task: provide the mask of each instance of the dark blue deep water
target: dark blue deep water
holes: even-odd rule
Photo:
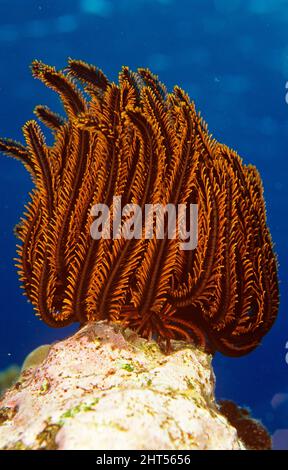
[[[250,407],[254,416],[260,418],[271,432],[288,429],[288,365],[285,361],[288,345],[287,310],[287,242],[288,220],[287,207],[288,185],[288,105],[285,98],[288,75],[288,0],[24,0],[0,0],[0,136],[22,140],[21,127],[32,115],[35,104],[47,104],[56,110],[60,109],[56,95],[30,76],[29,65],[35,57],[59,68],[64,67],[68,57],[85,60],[102,68],[109,77],[116,80],[119,69],[124,64],[133,68],[150,67],[170,89],[177,83],[187,91],[208,123],[210,130],[218,140],[236,149],[246,163],[250,162],[258,167],[264,183],[268,220],[280,264],[281,305],[278,320],[259,348],[248,356],[237,359],[215,355],[214,364],[217,380],[217,397],[233,399],[239,404]],[[0,164],[0,370],[12,363],[21,363],[28,352],[39,345],[66,336],[69,330],[53,330],[34,317],[31,306],[22,295],[13,262],[16,241],[12,229],[21,216],[31,185],[30,177],[20,163],[1,155]]]

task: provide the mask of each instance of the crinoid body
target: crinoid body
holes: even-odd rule
[[[75,322],[83,324],[89,321],[105,319],[126,324],[146,337],[156,336],[159,341],[168,343],[175,338],[193,339],[203,345],[208,342],[212,348],[228,355],[242,355],[254,349],[273,324],[278,310],[277,268],[269,231],[267,225],[261,180],[255,167],[245,165],[234,151],[212,139],[205,124],[187,95],[176,86],[171,94],[148,69],[140,69],[135,73],[124,67],[119,76],[119,84],[111,83],[100,70],[81,61],[71,60],[63,72],[37,61],[32,64],[33,75],[60,95],[66,114],[65,120],[44,106],[38,106],[35,111],[38,118],[54,132],[55,144],[48,146],[37,122],[33,120],[24,125],[25,145],[6,139],[0,139],[0,150],[22,161],[31,174],[35,185],[24,216],[16,231],[21,241],[18,262],[20,277],[27,295],[41,318],[50,326],[59,327]],[[198,241],[196,249],[182,250],[178,231],[174,238],[169,237],[166,223],[163,238],[157,237],[154,229],[151,237],[92,237],[93,206],[101,203],[112,209],[115,197],[121,197],[121,208],[132,203],[142,210],[148,205],[198,205]]]

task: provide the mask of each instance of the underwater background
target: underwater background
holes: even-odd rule
[[[54,110],[62,111],[56,95],[31,77],[29,66],[34,58],[60,68],[65,67],[68,57],[84,60],[100,67],[111,80],[116,80],[122,64],[132,68],[149,67],[170,90],[176,83],[187,92],[206,121],[215,138],[236,150],[245,162],[258,166],[264,185],[268,222],[278,257],[281,298],[279,316],[273,328],[256,350],[243,358],[229,358],[217,353],[213,362],[217,380],[216,395],[249,407],[254,417],[261,419],[274,436],[274,448],[288,448],[288,352],[287,301],[288,159],[288,69],[288,0],[0,0],[0,135],[22,141],[21,126],[32,117],[35,104],[46,104]],[[39,345],[63,338],[77,327],[53,330],[36,318],[31,305],[22,294],[13,260],[16,254],[16,239],[13,234],[13,229],[22,214],[32,183],[21,163],[1,156],[0,163],[0,371],[12,364],[21,364],[27,354]]]

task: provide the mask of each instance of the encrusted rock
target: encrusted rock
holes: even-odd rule
[[[214,376],[209,355],[189,344],[182,342],[173,342],[173,352],[165,356],[154,341],[148,342],[130,331],[106,322],[90,323],[73,336],[51,346],[47,356],[42,363],[24,370],[18,382],[5,394],[0,403],[0,449],[119,449],[245,449],[235,430],[220,412],[216,404],[214,394]]]

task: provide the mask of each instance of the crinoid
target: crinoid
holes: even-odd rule
[[[37,122],[33,120],[26,123],[23,130],[27,146],[8,139],[0,139],[0,150],[22,161],[31,174],[35,187],[17,232],[21,242],[18,265],[20,277],[27,295],[35,307],[37,313],[49,326],[60,327],[75,322],[82,324],[92,320],[107,319],[130,326],[146,337],[157,336],[159,341],[169,343],[174,338],[193,339],[203,345],[208,342],[212,348],[228,355],[240,356],[254,349],[273,324],[278,310],[277,266],[267,225],[261,180],[256,169],[245,165],[234,151],[212,139],[205,124],[187,95],[176,86],[171,94],[148,69],[140,69],[135,73],[124,67],[119,76],[119,84],[111,83],[100,70],[81,61],[71,60],[63,73],[36,60],[32,65],[33,75],[59,94],[67,115],[64,119],[43,106],[38,106],[35,111],[37,117],[53,131],[56,140],[52,146],[48,146]],[[187,207],[198,204],[198,243],[195,249],[182,249],[179,231],[171,239],[166,214],[163,238],[157,237],[154,228],[150,237],[91,237],[91,223],[96,220],[91,211],[95,204],[104,204],[112,211],[115,197],[121,198],[121,207],[145,209],[149,205]],[[121,224],[125,225],[129,219],[127,212]],[[141,235],[144,229],[142,221],[140,225]]]

